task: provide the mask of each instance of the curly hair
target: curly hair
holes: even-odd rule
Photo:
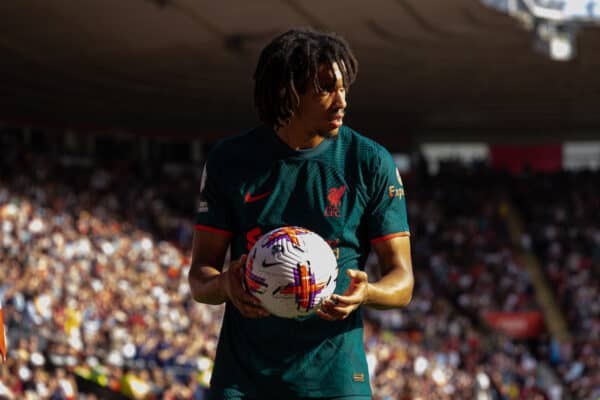
[[[255,86],[254,91],[254,101],[261,121],[266,124],[275,128],[283,126],[288,119],[293,116],[300,102],[300,95],[305,94],[310,81],[317,93],[323,91],[318,78],[318,69],[321,64],[330,64],[337,63],[342,74],[343,84],[347,90],[354,81],[358,71],[358,63],[347,42],[340,36],[334,33],[325,33],[316,31],[310,28],[303,28],[290,30],[274,38],[261,52],[254,75]]]

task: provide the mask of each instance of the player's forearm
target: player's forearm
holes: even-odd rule
[[[383,276],[379,281],[369,284],[367,288],[366,304],[372,307],[381,309],[401,307],[406,305],[411,301],[414,283],[410,246],[410,237],[403,235],[384,241],[379,242],[374,245],[374,248],[377,253]]]
[[[365,304],[373,308],[382,309],[396,308],[405,306],[411,301],[414,284],[414,280],[412,272],[404,269],[399,268],[390,272],[377,282],[369,283],[367,289],[367,298]]]
[[[207,266],[195,266],[193,265],[191,269],[188,278],[191,292],[194,300],[201,303],[212,304],[221,304],[228,300],[223,285],[223,273],[213,267]]]

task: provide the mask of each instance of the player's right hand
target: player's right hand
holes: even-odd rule
[[[243,266],[246,262],[247,255],[242,255],[238,260],[234,261],[230,264],[229,269],[222,273],[223,288],[228,299],[240,312],[244,317],[251,318],[260,318],[268,316],[269,312],[262,307],[260,300],[250,294],[243,288],[242,283],[243,278],[242,273]]]

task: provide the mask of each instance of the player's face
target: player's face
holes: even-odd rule
[[[346,91],[344,85],[342,74],[337,63],[330,64],[323,64],[319,67],[318,74],[319,81],[322,91],[320,92],[316,91],[313,85],[309,83],[306,93],[300,96],[300,104],[296,116],[305,129],[312,134],[316,134],[323,137],[329,137],[337,135],[339,129],[343,122],[344,111],[347,105],[346,98]]]

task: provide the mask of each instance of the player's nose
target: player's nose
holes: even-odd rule
[[[336,94],[334,100],[334,104],[335,108],[344,110],[347,106],[346,95],[345,89],[341,89],[336,91]]]

